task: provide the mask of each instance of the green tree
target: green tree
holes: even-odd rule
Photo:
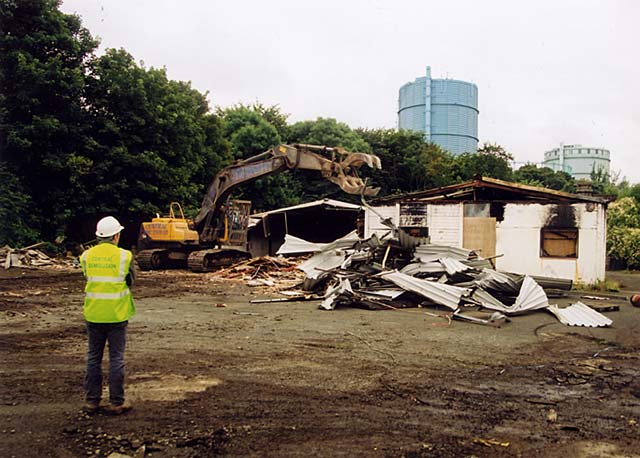
[[[315,120],[310,120],[298,122],[290,126],[287,142],[309,144],[343,148],[348,151],[357,152],[370,152],[370,147],[357,132],[353,130],[346,124],[331,118],[319,118]],[[292,174],[301,189],[300,200],[308,201],[326,198],[331,198],[350,201],[354,201],[358,198],[345,193],[338,187],[321,178],[317,172],[303,171],[296,171]]]
[[[407,130],[381,129],[373,130],[357,130],[356,132],[370,145],[372,153],[380,157],[382,164],[382,170],[370,171],[362,168],[363,175],[371,176],[371,185],[381,188],[381,196],[386,195],[404,193],[451,184],[452,156],[436,145],[425,142],[423,134]]]
[[[34,227],[34,220],[30,198],[23,190],[15,174],[10,171],[5,163],[0,162],[0,246],[7,244],[14,247],[27,245],[36,241],[38,234]]]
[[[278,105],[270,106],[265,106],[258,102],[252,104],[249,108],[258,113],[266,121],[276,129],[281,139],[286,140],[289,136],[289,128],[288,119],[289,115],[282,112],[282,111]]]
[[[230,142],[235,159],[245,159],[264,152],[283,141],[280,132],[287,130],[282,126],[283,116],[277,107],[266,108],[260,104],[245,106],[240,104],[226,109],[218,109],[218,113],[224,118],[224,136]],[[255,180],[244,184],[234,191],[232,197],[242,199],[251,200],[253,211],[262,211],[300,203],[302,185],[296,177],[289,173],[280,173]]]
[[[97,44],[75,15],[64,14],[59,9],[60,2],[56,0],[0,0],[0,85],[2,108],[0,114],[0,159],[8,162],[19,187],[31,198],[24,201],[33,216],[33,229],[49,240],[62,231],[75,212],[74,201],[84,192],[79,186],[89,164],[84,154],[90,140],[84,127],[86,119],[84,87],[86,66]]]
[[[484,155],[488,155],[496,157],[502,159],[507,162],[510,162],[514,160],[513,155],[505,150],[502,146],[494,143],[485,142],[482,147],[477,150],[478,154]]]
[[[609,205],[607,215],[607,252],[612,261],[616,264],[629,268],[635,269],[640,268],[640,208],[637,201],[632,197],[625,197],[613,202]]]
[[[217,112],[224,118],[224,136],[230,141],[234,157],[237,159],[245,159],[268,150],[269,148],[282,142],[282,138],[278,132],[278,129],[273,125],[261,114],[260,110],[240,104]]]
[[[590,180],[594,194],[599,195],[610,196],[616,198],[628,196],[633,191],[629,183],[626,179],[620,179],[620,172],[615,173],[608,172],[602,168],[595,168],[595,166],[590,175]]]
[[[342,147],[349,151],[360,152],[370,152],[370,147],[357,131],[353,131],[347,124],[340,122],[332,118],[323,118],[319,117],[314,121],[302,121],[294,124],[290,127],[288,143],[303,143],[328,146],[333,147]]]
[[[626,196],[629,196],[634,198],[639,205],[640,203],[640,183],[633,185],[629,187],[626,193]]]
[[[473,179],[476,176],[484,176],[509,181],[513,180],[513,172],[510,163],[514,157],[501,146],[496,144],[485,143],[476,153],[465,153],[455,156],[454,167],[454,173],[458,181],[465,181]]]
[[[610,230],[617,227],[632,228],[640,228],[640,207],[637,201],[632,197],[624,197],[609,204],[607,214],[607,225]]]
[[[562,171],[554,171],[548,167],[538,167],[534,164],[527,164],[516,170],[513,175],[515,181],[518,182],[535,186],[540,186],[556,190],[567,192],[575,192],[575,181],[571,175]]]
[[[92,63],[87,92],[91,104],[89,108],[95,140],[90,151],[91,167],[85,183],[92,193],[89,203],[94,207],[86,210],[101,213],[114,213],[131,217],[165,210],[170,202],[176,200],[191,208],[198,207],[206,186],[217,170],[231,161],[228,144],[222,139],[222,121],[210,113],[206,96],[191,88],[190,83],[169,80],[164,69],[147,69],[135,63],[133,57],[123,50],[110,50]]]

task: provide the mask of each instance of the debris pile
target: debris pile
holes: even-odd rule
[[[77,261],[62,259],[51,258],[41,251],[34,248],[44,244],[43,242],[23,248],[19,249],[12,248],[8,246],[0,247],[0,260],[4,261],[3,265],[6,270],[12,267],[34,268],[43,267],[76,267],[79,265]]]
[[[499,326],[511,317],[542,309],[549,310],[565,324],[581,326],[608,326],[612,321],[587,306],[590,312],[578,305],[563,310],[549,304],[548,296],[561,295],[572,287],[572,280],[523,275],[495,270],[490,260],[482,258],[472,250],[434,244],[425,239],[415,238],[387,221],[390,231],[381,237],[374,235],[368,239],[359,239],[352,233],[320,248],[317,243],[308,245],[315,254],[297,267],[305,273],[304,290],[322,295],[321,308],[329,311],[342,305],[372,309],[393,309],[409,307],[433,307],[445,311],[453,318],[476,323]],[[291,238],[285,241],[281,253],[291,253],[304,247],[304,241]]]
[[[273,287],[279,289],[286,289],[300,284],[303,281],[304,273],[295,270],[299,262],[281,257],[262,256],[238,263],[224,269],[219,270],[211,274],[214,279],[234,280],[235,279],[245,281],[247,285],[254,286]]]

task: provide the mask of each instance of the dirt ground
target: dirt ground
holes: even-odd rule
[[[329,312],[317,309],[318,301],[250,304],[250,298],[274,296],[273,292],[213,276],[175,271],[142,273],[134,289],[138,312],[130,323],[127,356],[127,394],[135,409],[120,417],[84,414],[82,386],[86,345],[81,311],[83,280],[78,270],[8,269],[0,274],[0,457],[64,457],[107,456],[114,452],[141,457],[310,457],[640,457],[640,310],[622,299],[583,302],[619,306],[620,310],[606,313],[615,323],[611,328],[573,328],[562,325],[546,311],[516,318],[499,329],[465,323],[426,314],[432,309],[374,311],[346,308]],[[640,274],[611,274],[626,286],[620,297],[640,290]],[[566,305],[585,293],[573,292],[569,297],[550,301]]]

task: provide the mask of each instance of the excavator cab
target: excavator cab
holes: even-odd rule
[[[161,244],[165,247],[167,243],[174,243],[179,245],[190,244],[197,244],[199,241],[199,236],[197,231],[191,229],[191,221],[185,218],[181,205],[177,202],[171,202],[169,210],[169,215],[166,217],[157,216],[149,222],[142,223],[138,241],[138,246],[146,249],[153,248],[155,243]]]
[[[221,245],[225,245],[246,247],[251,205],[251,201],[239,200],[229,200],[224,209],[225,216],[223,220],[224,224],[216,238]]]

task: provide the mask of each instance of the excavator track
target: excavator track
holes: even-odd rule
[[[168,267],[167,250],[163,249],[149,249],[147,250],[143,250],[138,252],[136,256],[136,260],[140,269],[144,271],[149,270],[154,270],[163,269]]]
[[[188,266],[191,271],[198,272],[209,272],[221,267],[225,267],[241,261],[250,258],[250,254],[244,251],[229,249],[209,249],[207,250],[201,250],[191,253],[188,258]]]

